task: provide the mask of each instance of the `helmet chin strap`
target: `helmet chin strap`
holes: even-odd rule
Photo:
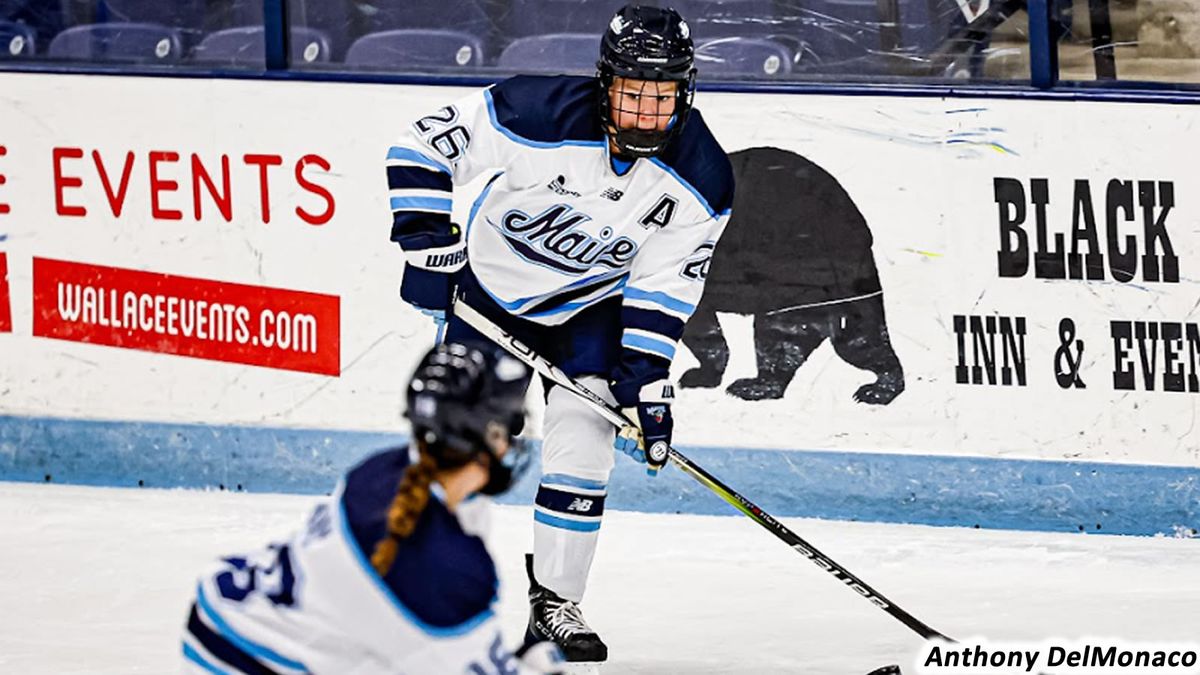
[[[632,129],[624,130],[615,128],[612,132],[612,137],[620,155],[631,158],[650,157],[661,152],[670,136],[668,131]]]

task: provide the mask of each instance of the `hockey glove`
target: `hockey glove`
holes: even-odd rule
[[[638,403],[636,409],[626,409],[627,417],[636,418],[639,426],[628,426],[622,429],[614,443],[615,448],[627,454],[640,463],[646,464],[648,476],[656,476],[658,472],[667,462],[673,429],[673,421],[669,403],[663,402]]]
[[[436,320],[435,312],[440,312],[443,322],[446,309],[450,306],[459,274],[465,264],[466,256],[465,244],[461,239],[457,226],[453,226],[453,232],[444,234],[434,234],[426,233],[406,239],[403,243],[406,260],[400,291],[402,299]]]

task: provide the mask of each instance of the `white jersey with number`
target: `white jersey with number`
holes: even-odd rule
[[[346,675],[391,674],[516,675],[519,666],[504,644],[491,605],[496,600],[497,582],[492,560],[478,537],[464,530],[463,515],[487,503],[463,504],[456,515],[448,510],[434,493],[412,536],[401,544],[393,569],[381,578],[368,562],[374,543],[384,533],[387,509],[409,457],[405,449],[375,454],[350,472],[335,494],[317,505],[298,534],[250,556],[229,556],[199,580],[183,643],[184,663],[191,672],[308,673]]]
[[[698,111],[693,110],[679,133],[660,156],[634,160],[630,166],[613,160],[597,111],[602,95],[594,78],[520,76],[468,96],[412,123],[388,152],[389,197],[393,216],[392,239],[404,247],[409,266],[428,272],[451,272],[467,264],[483,289],[509,313],[543,325],[558,325],[583,309],[612,296],[622,296],[625,307],[645,311],[624,326],[622,346],[671,360],[683,326],[701,298],[710,256],[730,216],[733,193],[732,171],[727,156],[712,136]],[[450,223],[452,189],[482,175],[494,176],[471,206],[465,224]]]

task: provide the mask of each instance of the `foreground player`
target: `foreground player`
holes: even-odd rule
[[[673,427],[668,371],[685,324],[701,296],[711,254],[730,216],[734,182],[728,159],[692,105],[696,70],[689,27],[674,10],[629,5],[616,13],[602,38],[597,77],[514,77],[415,121],[387,153],[393,238],[407,254],[401,296],[424,312],[445,320],[457,284],[458,297],[600,394],[631,410],[641,426],[615,437],[613,428],[563,389],[548,390],[543,443],[543,475],[536,499],[534,553],[527,563],[531,583],[528,640],[554,639],[570,661],[604,661],[608,650],[579,611],[598,537],[615,445],[656,471],[665,464]],[[485,175],[492,176],[472,206],[464,227],[450,221],[453,188]],[[450,311],[447,339],[478,339],[478,334]]]
[[[502,675],[548,671],[561,656],[550,642],[533,645],[518,663],[503,644],[491,607],[496,598],[497,576],[489,554],[475,533],[485,500],[470,499],[477,492],[493,496],[507,490],[527,460],[526,448],[512,437],[523,421],[528,368],[511,357],[457,343],[435,347],[420,363],[408,387],[406,416],[412,423],[413,445],[372,455],[350,471],[330,499],[318,505],[299,534],[249,557],[226,557],[216,571],[201,578],[184,637],[185,664],[190,671],[216,673],[378,673]]]

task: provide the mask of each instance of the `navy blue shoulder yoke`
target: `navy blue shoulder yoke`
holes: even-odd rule
[[[436,629],[454,628],[470,622],[489,610],[497,595],[498,579],[494,564],[481,539],[465,533],[456,517],[435,497],[431,496],[414,532],[400,543],[395,562],[384,580],[399,601],[420,621]],[[367,458],[347,474],[341,499],[353,540],[368,561],[376,544],[386,533],[387,514],[403,473],[409,463],[407,447],[378,453]]]
[[[699,110],[692,109],[682,131],[654,161],[670,169],[680,179],[693,188],[715,216],[730,209],[733,201],[734,179],[732,167],[727,155],[709,130]]]
[[[516,76],[496,84],[487,91],[493,123],[523,140],[538,143],[556,144],[568,141],[603,142],[604,136],[597,111],[599,91],[596,78],[575,76]]]

